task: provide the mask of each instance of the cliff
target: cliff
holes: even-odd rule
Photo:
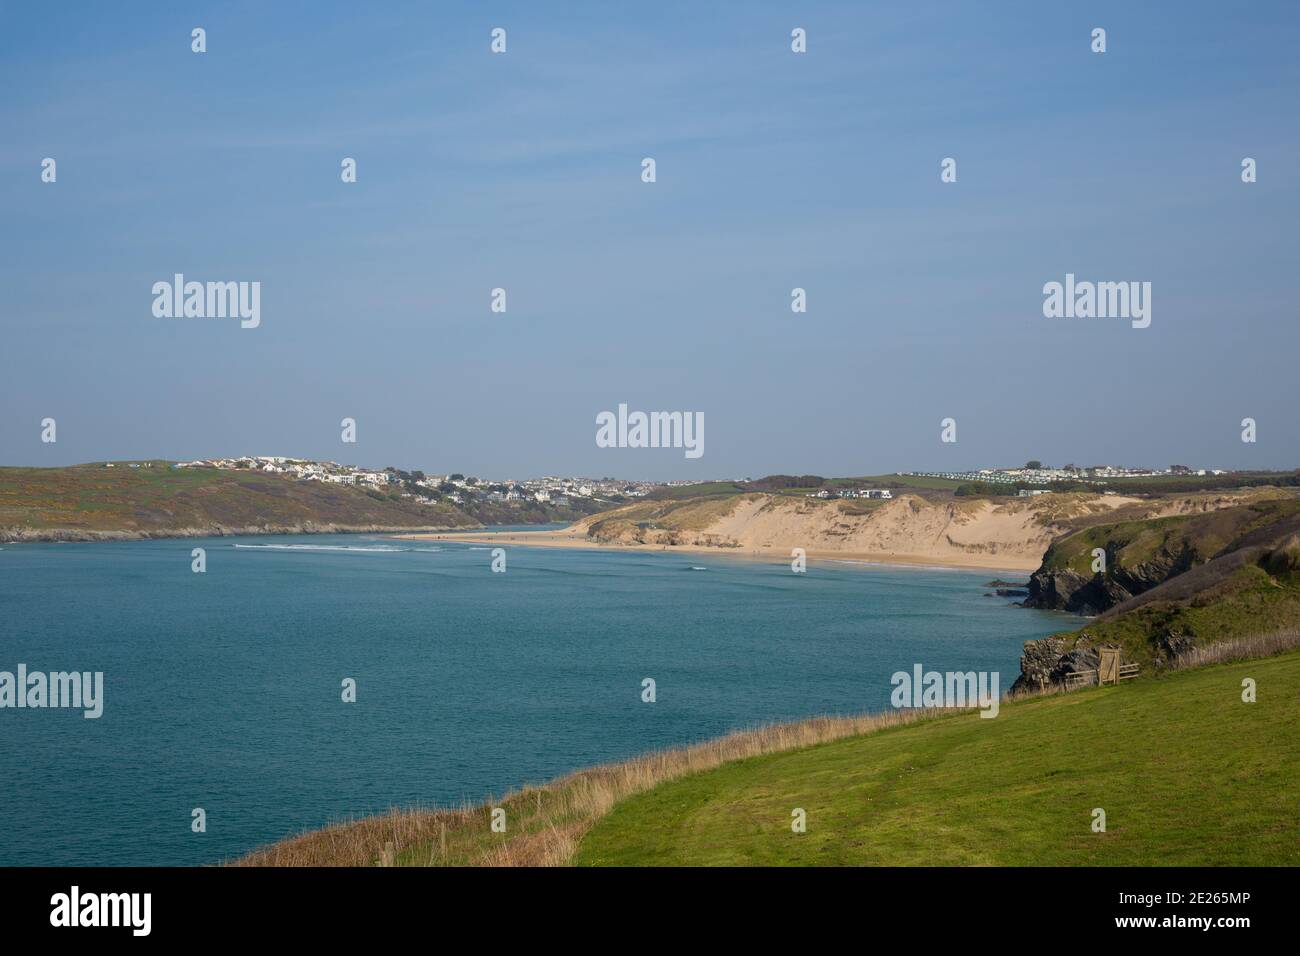
[[[1228,550],[1254,530],[1268,525],[1278,517],[1274,507],[1241,507],[1246,504],[1294,500],[1294,496],[1256,492],[1249,496],[1203,495],[1168,499],[1138,519],[1087,526],[1050,544],[1038,569],[1031,575],[1025,606],[1097,616]]]
[[[1085,528],[1055,543],[1031,579],[1027,605],[1075,610],[1098,615],[1085,628],[1025,643],[1014,691],[1063,681],[1068,672],[1095,669],[1098,646],[1119,647],[1125,661],[1140,663],[1146,672],[1163,670],[1180,652],[1214,641],[1300,627],[1300,500],[1290,497],[1252,502],[1214,512]],[[1077,564],[1085,559],[1090,569],[1093,548],[1102,548],[1107,560],[1105,573],[1082,573]]]

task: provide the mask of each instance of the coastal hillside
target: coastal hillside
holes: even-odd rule
[[[0,468],[0,541],[83,540],[176,536],[203,536],[246,533],[297,533],[477,527],[478,522],[448,504],[425,505],[382,496],[358,487],[302,481],[279,475],[207,469],[175,469],[163,460],[109,468],[101,464],[54,468]]]
[[[1099,647],[1120,647],[1123,659],[1158,671],[1179,654],[1204,644],[1270,629],[1300,626],[1300,499],[1292,497],[1260,500],[1213,512],[1098,525],[1075,532],[1054,543],[1030,581],[1026,605],[1096,615],[1084,628],[1026,643],[1021,665],[1020,687],[1059,682],[1070,673],[1096,669]],[[1092,571],[1095,551],[1105,555],[1105,570]]]
[[[827,717],[763,727],[576,773],[475,805],[443,810],[397,810],[290,837],[234,861],[244,866],[707,865],[1227,865],[1292,865],[1300,863],[1299,739],[1291,731],[1300,716],[1300,631],[1219,644],[1183,659],[1161,679],[1007,699],[995,719],[982,719],[974,711],[899,710],[873,716]],[[1242,681],[1249,676],[1260,690],[1257,703],[1242,702]],[[1093,811],[1100,806],[1108,816],[1105,833],[1092,832]],[[806,833],[792,832],[792,811],[806,811]],[[494,810],[507,822],[503,833],[492,828]]]
[[[766,493],[748,493],[641,502],[584,519],[569,530],[596,543],[613,545],[709,548],[788,554],[794,546],[822,554],[869,555],[880,559],[964,563],[977,559],[988,565],[1031,570],[1039,566],[1044,553],[1056,538],[1086,526],[1120,517],[1130,520],[1213,511],[1282,492],[1250,490],[1237,492],[1170,495],[1149,498],[1081,492],[1050,494],[1026,498],[929,498],[910,493],[888,500],[831,500]]]
[[[1026,606],[1062,610],[1091,615],[1103,613],[1193,568],[1245,548],[1279,547],[1300,532],[1300,499],[1290,496],[1198,512],[1187,512],[1154,519],[1111,522],[1090,526],[1054,542],[1044,555],[1041,567],[1030,577]],[[1095,572],[1099,551],[1104,557],[1104,569]]]
[[[1295,865],[1300,863],[1300,738],[1292,731],[1300,717],[1300,651],[1283,656],[1179,672],[1162,679],[1009,702],[993,721],[968,714],[730,763],[669,782],[622,800],[582,838],[571,861],[579,865],[955,865],[1006,866]],[[1261,690],[1257,703],[1242,703],[1242,681],[1249,676]],[[793,809],[806,812],[806,833],[791,832]],[[1106,832],[1092,832],[1095,807],[1105,811]]]

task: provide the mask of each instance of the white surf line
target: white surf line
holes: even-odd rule
[[[238,549],[261,550],[300,551],[310,552],[314,551],[335,552],[366,553],[401,553],[410,551],[410,548],[399,548],[387,546],[365,547],[353,546],[309,545],[296,544],[292,545],[266,544],[234,544],[233,547]]]

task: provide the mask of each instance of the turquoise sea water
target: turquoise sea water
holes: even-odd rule
[[[0,552],[0,671],[103,671],[104,715],[93,721],[72,710],[0,709],[0,864],[211,864],[296,831],[395,806],[460,803],[590,765],[771,720],[886,709],[892,673],[921,662],[926,668],[1000,671],[1003,692],[1015,678],[1022,641],[1069,626],[1069,619],[983,596],[992,574],[813,562],[802,576],[783,565],[725,556],[507,548],[507,573],[491,573],[489,548],[352,535],[7,545]],[[191,572],[191,548],[207,550],[207,572]],[[357,683],[357,702],[342,703],[341,681],[351,676]],[[207,813],[207,833],[191,833],[191,810]],[[640,700],[644,677],[657,681],[657,702]]]

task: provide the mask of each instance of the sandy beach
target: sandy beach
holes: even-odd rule
[[[457,532],[393,535],[401,540],[452,542],[501,546],[515,546],[692,554],[708,554],[739,557],[757,557],[784,564],[791,560],[791,547],[716,547],[651,544],[607,544],[590,539],[580,530],[571,527],[541,531],[477,532]],[[1039,560],[1018,559],[1010,555],[934,555],[816,549],[805,549],[807,559],[962,570],[999,571],[1024,575],[1039,567]]]
[[[1238,499],[1233,496],[1196,495],[1150,502],[1128,497],[1081,493],[1003,500],[971,499],[935,502],[907,493],[863,511],[840,502],[750,493],[724,499],[708,498],[635,503],[582,519],[565,528],[541,530],[412,532],[397,535],[405,540],[459,542],[485,545],[728,555],[789,563],[794,548],[802,548],[808,560],[851,562],[1027,574],[1039,569],[1044,553],[1054,540],[1071,529],[1072,519],[1110,515],[1120,508],[1140,508],[1144,517],[1212,510]]]

